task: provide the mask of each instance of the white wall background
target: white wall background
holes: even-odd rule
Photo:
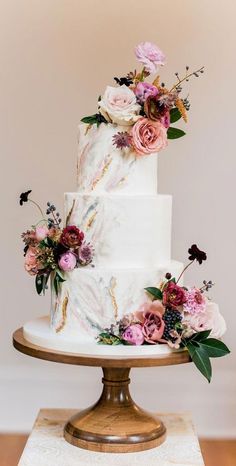
[[[218,283],[212,294],[219,303],[228,323],[226,341],[233,351],[229,357],[213,361],[214,369],[213,380],[210,387],[191,365],[176,367],[133,370],[132,393],[137,402],[151,410],[192,410],[199,434],[205,435],[236,436],[235,323],[235,147],[235,22],[236,6],[233,0],[218,2],[211,0],[148,1],[122,0],[0,0],[0,84],[1,230],[0,417],[0,429],[12,431],[29,430],[39,408],[49,406],[84,407],[95,400],[99,393],[99,369],[67,366],[31,359],[15,351],[11,344],[11,333],[25,321],[48,312],[50,299],[36,296],[32,279],[24,273],[20,233],[36,219],[36,212],[28,205],[21,208],[18,204],[18,194],[28,188],[33,189],[34,198],[44,203],[49,199],[63,210],[63,192],[75,190],[76,140],[77,125],[81,117],[95,111],[97,98],[116,75],[121,75],[136,66],[133,49],[139,41],[150,40],[158,44],[166,53],[168,61],[162,75],[165,82],[171,84],[176,70],[181,72],[187,63],[190,67],[206,66],[206,74],[190,83],[192,108],[186,138],[169,144],[169,148],[159,158],[159,191],[174,195],[173,218],[173,257],[184,261],[188,246],[195,242],[208,252],[209,261],[200,267],[196,265],[186,276],[187,283],[197,283],[206,277]]]

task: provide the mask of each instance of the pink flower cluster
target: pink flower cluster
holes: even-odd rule
[[[137,319],[138,323],[129,325],[125,330],[122,336],[123,339],[131,344],[136,345],[140,345],[146,342],[151,344],[155,344],[159,342],[163,342],[162,338],[164,330],[165,325],[162,317],[164,313],[164,308],[161,302],[157,300],[149,303],[144,303],[141,307],[135,314],[135,318]]]

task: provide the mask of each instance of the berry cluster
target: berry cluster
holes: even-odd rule
[[[59,212],[56,212],[56,208],[55,205],[54,205],[49,202],[47,202],[47,207],[46,214],[49,215],[51,214],[52,215],[52,219],[50,216],[48,219],[48,224],[49,228],[56,227],[58,227],[62,221],[60,217],[60,216]]]
[[[182,316],[180,312],[176,310],[168,308],[167,308],[163,316],[163,319],[165,323],[165,327],[164,332],[162,338],[169,342],[169,340],[173,343],[175,342],[176,338],[171,336],[170,332],[174,330],[178,330],[177,324],[180,324],[182,320]]]

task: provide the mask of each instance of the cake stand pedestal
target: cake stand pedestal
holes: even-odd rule
[[[73,445],[84,449],[103,452],[117,452],[121,453],[143,451],[162,445],[166,437],[166,429],[162,421],[155,416],[148,413],[136,405],[132,399],[129,391],[130,371],[131,367],[147,367],[173,365],[190,362],[188,351],[175,352],[163,355],[139,356],[129,357],[121,356],[104,356],[84,355],[47,349],[28,342],[23,335],[23,328],[16,330],[13,336],[13,345],[19,351],[30,356],[45,360],[75,365],[102,367],[103,373],[103,389],[99,400],[92,406],[75,414],[64,426],[64,438]]]

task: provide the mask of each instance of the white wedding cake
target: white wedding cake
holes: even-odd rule
[[[171,259],[171,221],[172,199],[170,195],[157,194],[157,154],[137,159],[136,154],[126,149],[116,149],[112,143],[112,136],[123,129],[111,124],[101,124],[98,129],[94,124],[89,130],[86,124],[81,124],[79,128],[78,181],[78,192],[65,194],[65,215],[68,225],[76,225],[86,234],[86,238],[96,247],[92,266],[76,269],[66,274],[66,281],[62,283],[58,296],[54,293],[52,298],[51,325],[54,331],[70,338],[76,338],[80,342],[95,342],[95,338],[102,330],[129,313],[135,312],[147,298],[144,288],[152,284],[158,284],[167,271],[176,276],[180,275],[183,265]]]
[[[46,212],[30,197],[32,190],[28,190],[20,195],[20,206],[29,201],[38,209],[41,218],[36,225],[22,233],[26,271],[35,278],[36,292],[43,295],[51,281],[51,315],[24,324],[24,337],[32,343],[46,348],[83,354],[127,357],[131,355],[146,356],[187,349],[193,361],[207,379],[211,378],[210,357],[218,357],[228,353],[228,349],[220,340],[226,329],[226,325],[217,305],[206,295],[213,285],[211,280],[204,280],[201,286],[183,286],[183,272],[194,263],[202,264],[207,258],[206,253],[193,244],[188,250],[188,261],[186,265],[171,259],[171,231],[172,199],[170,195],[158,194],[158,153],[167,147],[169,140],[178,139],[186,134],[183,130],[175,127],[175,123],[180,120],[187,122],[187,112],[190,106],[188,98],[180,98],[183,83],[203,73],[204,66],[191,73],[187,65],[183,78],[175,72],[176,83],[169,89],[161,82],[158,73],[151,82],[150,76],[158,71],[158,67],[164,65],[165,59],[164,54],[155,44],[145,42],[138,45],[135,50],[136,57],[142,64],[141,73],[135,70],[120,78],[115,77],[116,86],[108,86],[98,100],[97,113],[83,118],[79,127],[79,145],[77,169],[77,191],[65,194],[65,218],[63,227],[61,217],[55,206],[48,201]]]

